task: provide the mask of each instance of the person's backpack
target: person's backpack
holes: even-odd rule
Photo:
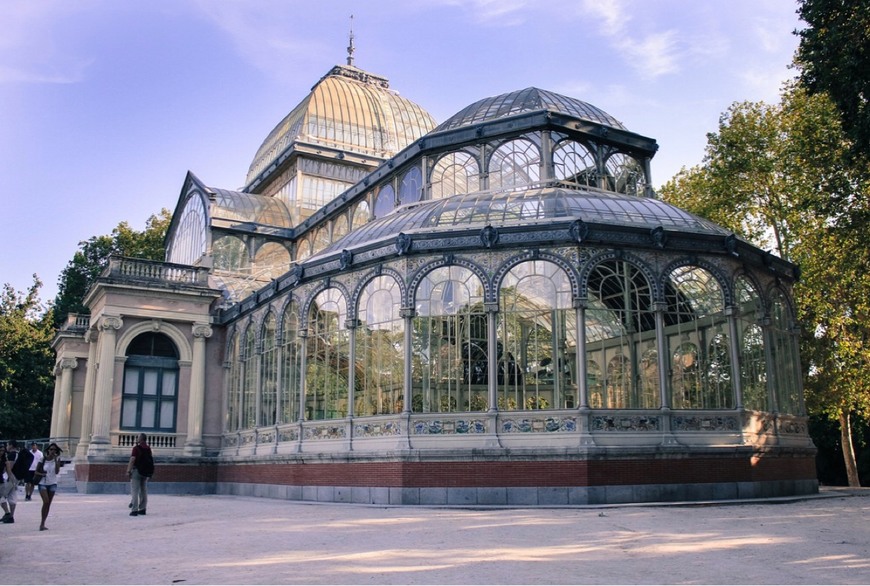
[[[26,477],[33,459],[33,454],[28,450],[19,450],[12,466],[12,472],[16,479],[22,480]]]
[[[140,475],[146,477],[151,477],[154,473],[155,467],[151,449],[143,449],[140,447],[138,455],[136,456],[135,463],[136,468]]]

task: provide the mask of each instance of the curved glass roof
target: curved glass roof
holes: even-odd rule
[[[625,130],[624,126],[617,120],[599,108],[582,101],[546,90],[531,87],[524,89],[483,99],[468,106],[438,126],[434,131],[442,131],[476,124],[522,113],[544,110],[552,110],[608,126]]]
[[[253,194],[211,188],[213,196],[210,208],[210,214],[213,219],[219,219],[264,225],[282,228],[292,228],[291,216],[285,204],[280,199]]]
[[[667,230],[727,236],[731,232],[713,223],[660,200],[593,190],[574,190],[556,187],[544,187],[520,191],[482,192],[454,196],[446,199],[429,201],[400,208],[393,213],[366,224],[325,249],[318,256],[338,250],[354,247],[401,233],[452,230],[457,227],[528,225],[538,222],[543,223],[553,219],[577,218],[585,222],[653,229],[660,226]]]
[[[294,142],[298,140],[364,155],[387,159],[435,128],[435,121],[424,109],[390,89],[387,80],[351,66],[336,66],[315,85],[312,90],[271,132],[259,148],[249,168],[245,184],[250,184],[263,170],[267,168]]]

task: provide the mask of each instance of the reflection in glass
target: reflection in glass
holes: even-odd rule
[[[401,179],[399,186],[399,204],[403,205],[416,202],[420,200],[422,195],[422,174],[420,168],[415,166],[410,169]]]
[[[476,159],[470,154],[463,152],[454,152],[442,156],[434,165],[431,178],[431,199],[439,199],[458,194],[465,194],[478,191],[480,187],[479,174],[479,166]]]
[[[789,306],[784,294],[779,290],[775,290],[772,296],[771,305],[771,330],[773,345],[772,349],[774,369],[774,378],[778,412],[800,415],[803,411],[799,396],[800,389],[799,372],[799,360],[797,343],[793,328],[794,320]]]
[[[498,318],[497,358],[498,362],[498,406],[500,410],[561,408],[574,407],[576,394],[575,372],[576,346],[576,321],[572,303],[570,283],[564,271],[555,264],[544,261],[527,261],[513,267],[503,279],[500,289],[500,310]]]
[[[753,285],[745,276],[739,276],[735,282],[735,292],[737,303],[737,325],[739,340],[738,346],[743,404],[746,409],[762,411],[769,410],[767,386],[767,374],[765,356],[763,331],[758,322],[762,314],[761,300]]]
[[[487,409],[487,375],[486,328],[487,318],[483,303],[483,285],[479,278],[468,269],[456,266],[435,268],[422,279],[416,292],[416,316],[413,320],[412,345],[412,412],[449,412]]]
[[[395,208],[395,193],[391,184],[386,184],[381,187],[376,198],[374,206],[374,214],[375,218],[380,218],[390,213]]]
[[[400,314],[401,304],[401,295],[398,283],[391,276],[378,276],[367,284],[361,293],[358,315],[360,322],[356,329],[355,362],[355,385],[354,414],[361,416],[403,412],[404,358],[404,321]]]
[[[305,407],[307,420],[317,420],[343,418],[347,415],[349,356],[349,340],[346,325],[346,301],[339,289],[331,288],[319,293],[312,304],[309,315],[309,328],[310,334],[307,340],[306,385]]]

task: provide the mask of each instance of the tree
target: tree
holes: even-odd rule
[[[870,77],[867,73],[870,69],[870,0],[800,0],[798,14],[809,26],[798,32],[800,43],[795,60],[801,71],[801,80],[811,93],[828,93],[839,111],[844,132],[854,143],[852,154],[866,161],[870,146]]]
[[[164,260],[164,241],[171,219],[171,212],[164,208],[159,214],[149,217],[144,230],[140,232],[135,230],[125,221],[118,224],[111,235],[95,236],[79,243],[79,248],[60,275],[58,293],[54,303],[55,326],[59,326],[69,313],[88,313],[87,308],[83,304],[83,299],[88,290],[107,266],[110,256],[116,255],[153,260]]]
[[[719,132],[709,134],[705,159],[699,167],[682,171],[661,189],[663,198],[700,215],[705,215],[761,246],[771,244],[782,257],[798,263],[803,274],[794,291],[802,337],[801,350],[808,407],[811,413],[836,419],[840,423],[843,453],[851,486],[859,484],[851,431],[851,414],[870,414],[870,231],[868,227],[870,184],[862,167],[849,154],[850,142],[843,132],[834,106],[826,94],[809,95],[801,86],[785,89],[779,106],[743,102],[734,105],[720,118]]]
[[[35,274],[33,284],[25,293],[15,291],[10,284],[5,284],[0,299],[0,436],[19,439],[49,436],[54,380],[52,373],[54,358],[51,346],[54,331],[51,325],[51,312],[45,312],[37,295],[42,284]]]

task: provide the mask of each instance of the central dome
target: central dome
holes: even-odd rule
[[[532,87],[483,99],[468,106],[438,126],[435,131],[448,130],[494,120],[527,112],[550,110],[567,114],[615,128],[626,129],[620,122],[602,110],[583,101],[539,88]]]
[[[391,90],[387,79],[351,66],[337,65],[314,85],[311,91],[270,133],[259,148],[249,168],[245,184],[250,184],[280,158],[293,143],[304,143],[380,159],[389,158],[434,128],[435,120],[421,107]]]

